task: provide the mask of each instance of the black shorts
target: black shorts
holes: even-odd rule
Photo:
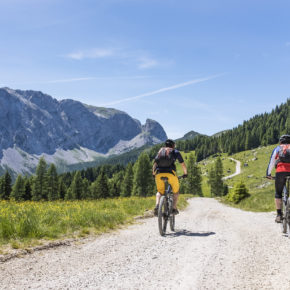
[[[286,183],[286,176],[290,176],[290,172],[278,172],[277,174],[276,172],[275,183],[275,198],[281,199],[282,197],[282,195],[283,189]]]

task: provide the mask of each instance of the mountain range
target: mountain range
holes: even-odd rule
[[[40,157],[44,156],[47,162],[63,166],[86,162],[91,162],[101,157],[105,157],[114,154],[120,154],[145,145],[152,145],[162,142],[168,138],[161,124],[148,118],[144,125],[124,112],[113,109],[87,105],[77,101],[69,99],[59,101],[42,92],[29,90],[24,91],[7,88],[0,88],[0,172],[8,169],[15,173],[33,173]]]

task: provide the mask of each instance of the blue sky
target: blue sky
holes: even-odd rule
[[[57,99],[71,98],[91,105],[111,107],[125,111],[143,123],[149,118],[157,120],[165,129],[169,137],[178,138],[191,130],[210,135],[222,130],[233,128],[256,114],[268,112],[276,106],[286,101],[290,94],[290,1],[244,0],[194,1],[178,0],[69,0],[0,0],[0,87],[7,86],[16,89],[30,89],[43,91]]]

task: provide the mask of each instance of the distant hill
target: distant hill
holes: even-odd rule
[[[265,113],[257,115],[230,130],[226,130],[213,135],[214,136],[197,135],[195,138],[187,140],[180,140],[176,143],[179,150],[188,151],[195,150],[196,156],[198,161],[202,160],[211,155],[219,152],[233,154],[261,146],[265,146],[278,143],[279,137],[283,134],[290,134],[290,98],[284,103],[276,107],[269,113]]]
[[[194,139],[196,136],[201,135],[201,134],[192,130],[193,131],[191,131],[187,133],[182,137],[178,139],[176,139],[176,141],[187,140]]]

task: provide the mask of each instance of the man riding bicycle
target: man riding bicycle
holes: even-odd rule
[[[154,209],[154,215],[157,216],[158,214],[158,209],[161,196],[165,193],[165,186],[164,181],[160,178],[164,177],[168,177],[168,182],[171,186],[174,194],[173,199],[173,214],[178,214],[179,212],[177,208],[177,204],[179,193],[179,182],[178,178],[176,174],[176,170],[175,161],[178,160],[182,167],[184,174],[183,176],[186,177],[187,175],[187,170],[186,165],[179,151],[175,149],[175,142],[169,138],[165,143],[165,147],[161,148],[155,158],[155,161],[153,165],[153,175],[155,176],[155,180],[157,188],[156,201],[156,206]]]
[[[277,223],[281,223],[283,219],[282,210],[282,194],[286,181],[286,176],[290,176],[290,135],[282,135],[279,140],[280,144],[273,151],[269,163],[267,170],[266,177],[272,180],[271,171],[275,165],[276,170],[275,183],[275,203],[277,211],[277,215],[275,220]]]

